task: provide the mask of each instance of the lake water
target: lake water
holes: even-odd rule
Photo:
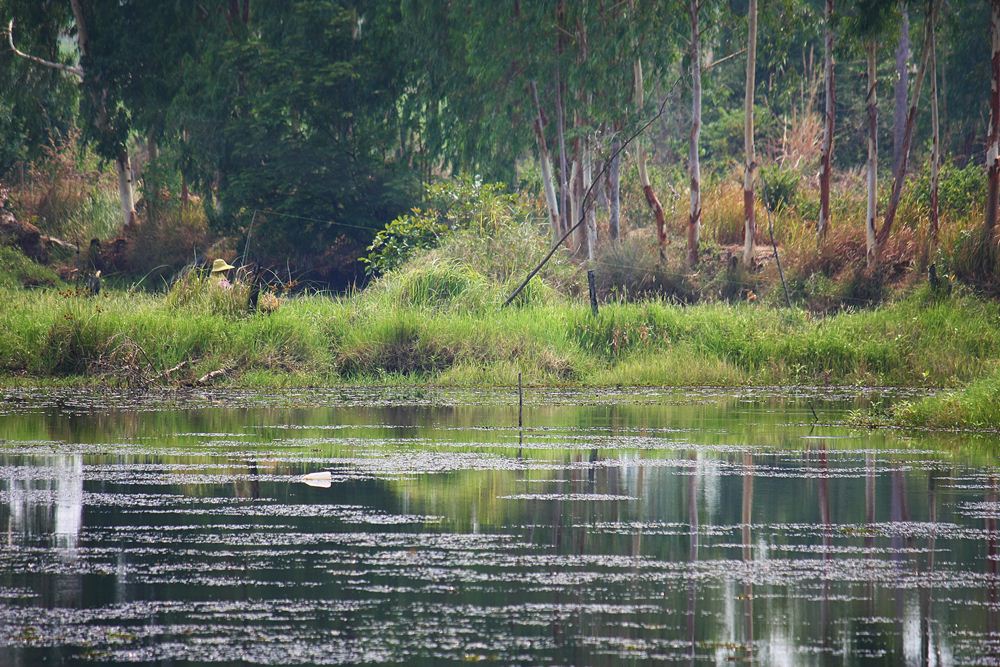
[[[661,391],[593,393],[527,391],[523,431],[518,430],[515,392],[330,391],[131,397],[113,394],[7,392],[0,411],[0,665],[89,664],[467,663],[579,665],[678,663],[1000,665],[997,528],[1000,507],[995,440],[970,436],[858,431],[831,424],[874,396],[864,393]],[[302,474],[329,470],[330,480],[304,483]]]

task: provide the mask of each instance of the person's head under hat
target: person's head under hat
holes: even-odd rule
[[[213,261],[211,270],[211,274],[221,274],[225,275],[226,272],[235,268],[235,267],[229,264],[224,260],[224,259],[218,258]]]

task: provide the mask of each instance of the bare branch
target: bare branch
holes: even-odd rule
[[[602,168],[597,172],[582,199],[583,204],[581,213],[577,222],[567,229],[563,235],[550,249],[540,262],[529,272],[525,278],[503,303],[500,308],[508,306],[527,285],[530,281],[544,266],[574,231],[585,223],[589,209],[593,202],[592,194],[595,186],[605,175],[610,167],[612,161],[640,136],[647,129],[665,113],[670,91],[674,89],[680,80],[679,76],[667,88],[656,113],[645,121],[630,135],[604,160]]]
[[[702,71],[707,71],[733,58],[741,55],[745,53],[747,49],[744,47],[737,51],[702,67]]]
[[[15,54],[28,60],[44,66],[62,71],[77,77],[82,80],[84,75],[83,69],[79,67],[51,61],[26,53],[18,49],[14,44],[13,31],[14,23],[13,19],[9,21],[7,32],[9,45],[11,49]]]

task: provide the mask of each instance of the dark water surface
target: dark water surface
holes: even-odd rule
[[[63,663],[231,664],[493,662],[554,665],[682,663],[1000,665],[997,441],[969,436],[856,432],[840,426],[816,425],[804,395],[770,392],[528,393],[523,434],[518,433],[516,398],[509,393],[341,391],[160,397],[138,401],[115,395],[9,393],[0,411],[0,665]],[[842,418],[846,409],[872,397],[848,392],[813,399],[821,423]],[[330,481],[303,483],[302,474],[330,470]]]

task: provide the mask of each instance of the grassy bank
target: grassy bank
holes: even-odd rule
[[[823,316],[753,304],[712,303],[683,307],[660,301],[606,304],[595,318],[587,307],[550,296],[512,308],[498,309],[492,299],[472,299],[461,308],[445,308],[416,298],[374,289],[349,297],[313,296],[291,299],[271,314],[236,315],[208,310],[198,304],[177,304],[160,295],[114,292],[90,299],[68,291],[0,288],[0,370],[8,382],[47,382],[172,383],[191,382],[214,370],[226,369],[212,380],[244,387],[348,383],[432,383],[461,386],[512,385],[521,371],[527,384],[584,386],[812,384],[847,384],[960,387],[1000,366],[1000,307],[970,296],[936,298],[922,291],[876,309]],[[995,375],[977,391],[995,394],[998,384]]]
[[[1000,430],[1000,371],[994,366],[993,371],[961,388],[946,391],[914,401],[909,401],[892,406],[886,414],[859,414],[856,419],[858,423],[873,426],[889,425],[894,426],[910,426],[935,429]]]

